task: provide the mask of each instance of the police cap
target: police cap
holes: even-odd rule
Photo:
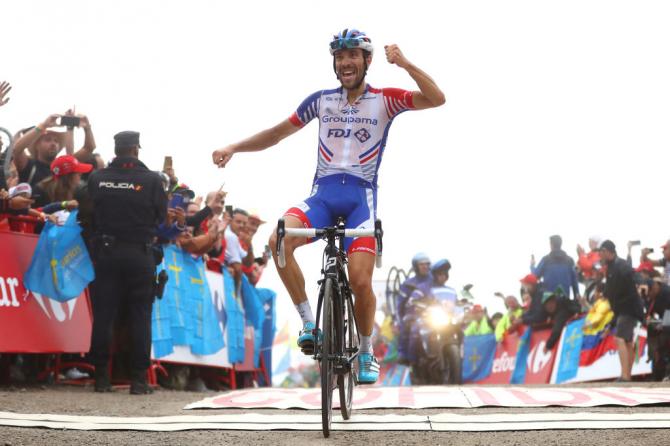
[[[141,133],[134,131],[123,131],[118,133],[114,136],[115,144],[115,149],[122,149],[129,148],[135,146],[141,147],[139,139]]]

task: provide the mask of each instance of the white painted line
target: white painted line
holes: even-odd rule
[[[476,432],[489,431],[591,429],[611,429],[670,428],[670,413],[636,413],[620,414],[598,413],[562,413],[484,414],[466,415],[445,413],[430,416],[414,415],[354,415],[350,421],[343,421],[340,416],[334,416],[332,430],[365,431],[456,431]],[[196,416],[147,417],[103,417],[39,414],[20,414],[0,412],[0,425],[20,427],[39,427],[55,429],[86,430],[178,431],[189,430],[240,430],[257,431],[280,430],[321,431],[321,414],[270,415],[257,413]]]

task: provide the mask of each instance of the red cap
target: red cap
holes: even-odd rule
[[[478,304],[477,304],[472,307],[472,312],[482,312],[484,311],[482,306]]]
[[[56,178],[73,173],[87,173],[91,171],[93,167],[91,164],[81,163],[72,155],[65,155],[57,158],[52,162],[50,167],[54,177]]]
[[[654,266],[652,262],[650,261],[644,261],[640,263],[640,264],[635,270],[635,272],[650,272],[650,273],[654,271]]]
[[[538,281],[537,277],[533,274],[528,274],[528,275],[521,279],[520,281],[522,284],[537,285]]]

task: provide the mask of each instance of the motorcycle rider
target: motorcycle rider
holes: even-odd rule
[[[411,327],[404,323],[404,318],[407,314],[408,309],[407,304],[410,296],[417,288],[428,285],[432,282],[432,277],[430,273],[431,262],[429,256],[424,253],[417,253],[412,259],[412,269],[414,275],[405,280],[401,285],[399,289],[399,295],[396,301],[396,311],[398,334],[398,362],[402,364],[408,364],[408,351]]]
[[[428,283],[416,288],[411,294],[410,299],[433,298],[450,306],[455,307],[458,300],[457,290],[445,285],[449,278],[449,273],[451,266],[450,262],[446,259],[442,259],[433,264],[430,269],[430,276],[432,280]],[[409,363],[415,363],[417,358],[417,354],[420,344],[419,328],[416,324],[410,327],[409,349],[407,350]],[[411,307],[407,309],[411,311]]]

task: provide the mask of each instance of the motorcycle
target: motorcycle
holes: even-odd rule
[[[454,303],[442,301],[433,297],[410,298],[408,305],[413,311],[405,317],[405,323],[413,327],[412,333],[416,359],[411,366],[411,378],[413,384],[461,384],[462,378],[463,320],[466,310],[467,303]]]

